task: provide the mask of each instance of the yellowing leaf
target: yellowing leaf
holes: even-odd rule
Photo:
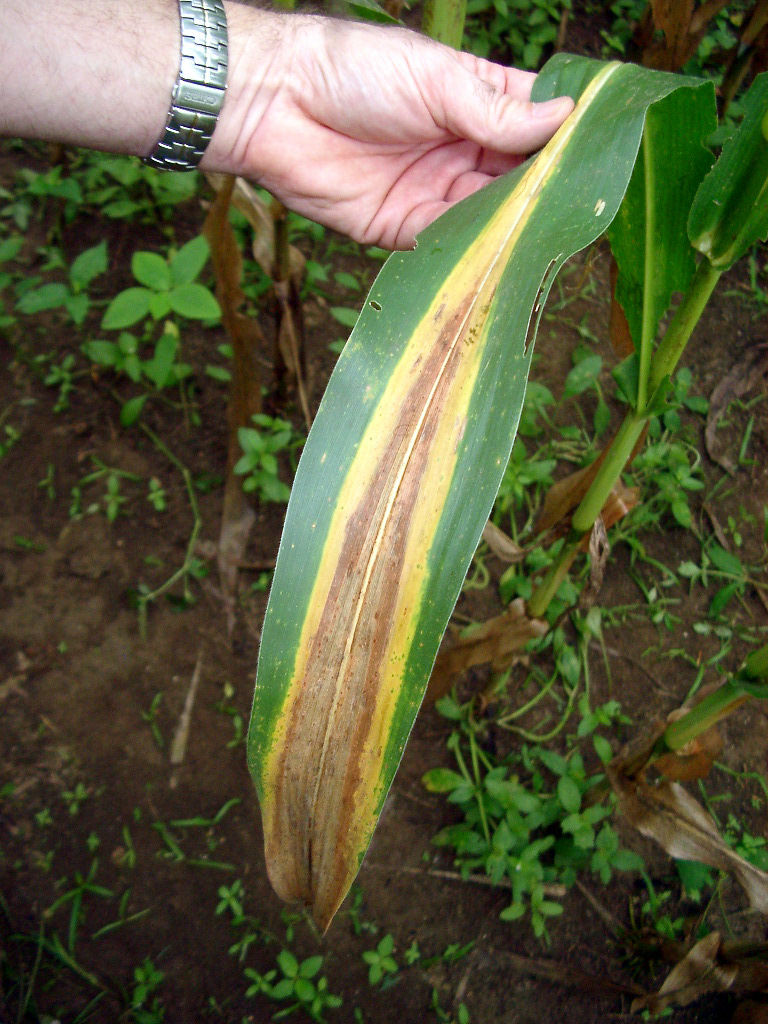
[[[568,91],[579,101],[575,112],[536,158],[453,208],[420,236],[416,251],[392,255],[380,274],[334,372],[305,447],[290,502],[265,621],[249,737],[249,764],[261,802],[268,873],[280,897],[308,905],[321,928],[326,928],[358,870],[426,688],[437,650],[504,473],[522,406],[536,328],[553,278],[566,258],[601,235],[619,208],[637,154],[648,106],[679,87],[697,89],[697,83],[628,66],[558,56],[537,80],[537,99]]]

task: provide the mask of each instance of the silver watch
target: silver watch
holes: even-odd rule
[[[226,90],[228,59],[228,41],[226,17],[222,0],[179,0],[181,28],[181,53],[179,74],[173,91],[170,110],[163,134],[152,153],[144,160],[147,164],[159,168],[180,171],[192,170],[198,165],[213,134]]]

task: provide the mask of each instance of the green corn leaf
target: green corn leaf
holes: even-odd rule
[[[392,255],[379,275],[334,372],[304,450],[291,497],[264,626],[248,745],[248,760],[261,803],[268,875],[281,898],[309,905],[319,926],[326,929],[358,870],[420,704],[441,639],[507,465],[524,396],[537,323],[554,276],[567,258],[603,234],[619,209],[635,163],[648,107],[681,87],[692,97],[699,86],[695,81],[632,66],[557,55],[537,78],[535,100],[567,92],[579,101],[575,112],[536,158],[457,205],[421,234],[415,251]]]
[[[742,123],[731,139],[724,147],[721,156],[698,190],[688,220],[688,231],[692,244],[708,258],[713,267],[723,270],[729,269],[755,242],[768,238],[768,72],[757,76],[742,101],[745,113]]]
[[[639,154],[624,201],[607,234],[619,269],[616,295],[625,312],[636,349],[650,355],[650,344],[674,292],[685,292],[695,269],[695,252],[687,237],[686,221],[696,191],[715,159],[704,143],[717,126],[713,84],[694,91],[676,91],[650,109]]]

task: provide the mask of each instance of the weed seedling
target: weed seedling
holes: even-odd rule
[[[40,828],[46,828],[53,824],[53,817],[49,808],[46,807],[35,813],[34,817],[36,825]]]
[[[2,436],[0,436],[0,459],[6,456],[13,446],[17,443],[22,434],[12,424],[4,424],[3,429]]]
[[[141,965],[134,969],[134,985],[131,998],[131,1019],[137,1024],[160,1024],[164,1019],[164,1009],[156,993],[160,987],[164,978],[164,973],[156,968],[150,958],[145,958]]]
[[[135,474],[107,465],[95,456],[91,456],[91,462],[96,467],[94,471],[83,476],[71,490],[71,501],[69,511],[70,518],[77,519],[85,515],[95,514],[102,509],[109,523],[114,522],[120,514],[128,500],[122,492],[121,488],[124,481],[139,482],[141,478]],[[83,490],[98,481],[104,482],[105,490],[100,501],[94,501],[83,507]]]
[[[33,288],[24,290],[16,305],[16,309],[21,313],[27,315],[35,315],[43,311],[64,308],[72,322],[79,326],[83,324],[91,306],[91,299],[88,294],[88,288],[96,277],[104,273],[107,268],[107,243],[103,241],[95,246],[81,253],[73,262],[68,270],[68,280],[64,282],[48,282]]]
[[[151,477],[148,483],[147,499],[154,509],[159,512],[165,511],[167,507],[167,495],[160,481],[157,477]]]
[[[370,985],[379,985],[398,973],[399,968],[393,956],[394,946],[394,939],[391,934],[387,934],[380,940],[375,949],[363,951],[362,958],[368,966],[368,979]]]
[[[264,502],[287,502],[290,495],[290,489],[279,477],[278,453],[283,452],[291,453],[304,444],[304,438],[296,432],[289,422],[263,414],[256,414],[252,418],[255,427],[240,427],[237,436],[244,453],[234,467],[234,472],[243,477],[243,490],[249,493],[254,493]]]
[[[339,1008],[342,1004],[342,998],[328,991],[328,982],[325,976],[318,977],[323,965],[323,957],[319,955],[312,956],[300,962],[290,951],[284,949],[276,956],[277,967],[263,975],[252,968],[246,968],[244,974],[252,983],[246,991],[247,998],[262,994],[272,1000],[290,1004],[273,1016],[275,1020],[283,1019],[301,1008],[311,1020],[322,1023],[325,1019],[325,1011]],[[278,971],[283,976],[278,979]]]
[[[79,812],[82,803],[88,798],[89,794],[88,790],[82,782],[77,782],[72,790],[67,790],[62,793],[62,798],[67,805],[70,816],[76,816]]]
[[[173,313],[185,318],[210,322],[219,320],[221,311],[215,298],[209,289],[196,280],[208,260],[209,250],[205,237],[200,235],[166,258],[157,253],[146,251],[134,252],[131,268],[138,285],[121,291],[109,304],[102,319],[102,328],[106,330],[123,330],[144,321],[156,322]]]
[[[524,744],[520,751],[497,763],[480,745],[480,728],[471,717],[471,704],[462,706],[450,696],[438,702],[438,710],[460,726],[447,739],[458,769],[437,768],[425,773],[424,782],[429,791],[445,793],[449,801],[461,809],[465,821],[444,828],[432,839],[437,846],[453,848],[456,864],[465,877],[482,870],[495,884],[508,886],[512,899],[500,915],[503,920],[516,921],[529,914],[535,936],[547,941],[547,919],[562,914],[563,906],[555,897],[573,884],[580,871],[589,870],[607,884],[614,870],[641,870],[644,861],[631,851],[620,849],[617,835],[608,821],[613,809],[613,799],[593,800],[588,795],[603,775],[588,776],[581,754],[573,749],[567,758],[542,744]]]
[[[163,750],[165,746],[165,742],[157,720],[160,706],[163,698],[163,691],[158,691],[153,697],[149,707],[146,711],[141,712],[142,719],[147,722],[158,749]]]
[[[215,709],[218,713],[229,717],[233,727],[234,735],[226,744],[227,749],[235,748],[244,741],[245,733],[243,717],[240,712],[231,702],[236,690],[228,680],[223,686],[222,697],[215,705]]]

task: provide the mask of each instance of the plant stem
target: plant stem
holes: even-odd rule
[[[585,533],[591,529],[607,500],[615,484],[626,464],[645,426],[646,417],[632,410],[626,416],[617,433],[593,481],[572,518],[572,528],[579,534]]]
[[[707,259],[700,262],[690,286],[685,294],[653,356],[650,368],[648,396],[652,396],[664,379],[673,373],[689,339],[722,272],[711,266]],[[625,417],[601,466],[586,495],[573,515],[572,524],[574,530],[580,533],[589,531],[599,515],[643,430],[648,415],[642,406],[638,411],[632,410]]]
[[[641,435],[648,417],[645,408],[647,399],[652,397],[663,380],[672,374],[722,272],[703,259],[698,266],[690,286],[677,309],[651,361],[648,379],[648,387],[639,410],[630,410],[620,427],[591,485],[572,517],[572,534],[552,569],[528,603],[528,613],[533,617],[542,617],[575,558],[581,537],[592,528]]]
[[[181,578],[187,588],[186,576],[193,561],[195,548],[202,523],[192,478],[190,471],[167,447],[155,433],[143,423],[138,424],[162,454],[176,467],[183,477],[193,518],[193,525],[188,542],[183,564],[162,584],[150,593],[142,594],[138,602],[140,636],[145,640],[146,632],[147,606],[167,591]]]
[[[745,693],[736,680],[729,680],[715,691],[704,698],[685,715],[669,725],[663,734],[662,741],[672,751],[678,751],[693,739],[705,732],[741,704],[750,699],[749,694]]]
[[[678,750],[688,742],[715,724],[741,704],[756,695],[754,687],[750,690],[746,683],[768,678],[768,644],[748,655],[740,672],[702,700],[684,716],[669,725],[662,738],[665,744],[672,750]]]
[[[423,11],[421,28],[425,34],[438,41],[457,49],[461,48],[466,10],[466,0],[425,0]]]
[[[650,387],[649,391],[651,396],[665,378],[673,373],[692,333],[723,271],[712,266],[707,259],[702,259],[697,268],[691,283],[675,313],[653,357],[650,376]]]
[[[656,250],[654,243],[656,228],[654,213],[655,209],[651,198],[655,191],[653,177],[653,166],[647,134],[644,131],[640,157],[644,164],[646,200],[646,229],[641,334],[639,353],[639,367],[637,397],[637,409],[645,409],[648,397],[648,387],[653,349],[653,342],[656,326],[654,315],[654,294],[653,285]]]
[[[530,618],[539,618],[544,615],[549,605],[567,574],[578,552],[578,538],[568,537],[558,559],[551,569],[540,586],[535,590],[527,604],[527,612]]]

